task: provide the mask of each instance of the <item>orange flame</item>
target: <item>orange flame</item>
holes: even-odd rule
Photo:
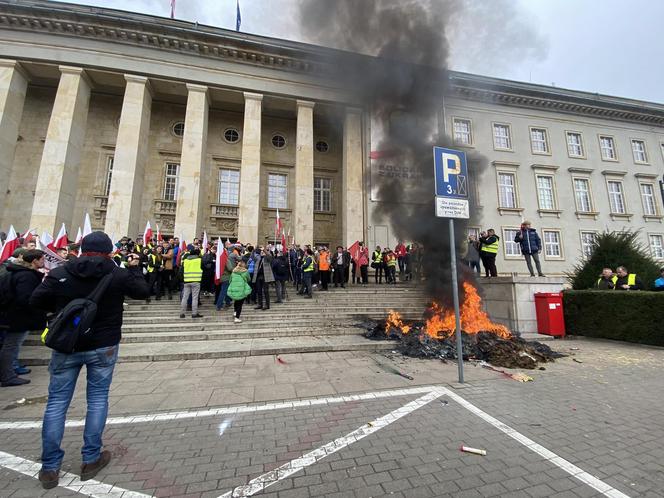
[[[476,334],[480,332],[490,332],[507,339],[512,336],[508,328],[492,321],[482,307],[482,302],[476,288],[468,282],[463,282],[465,297],[460,309],[461,321],[461,329],[468,334]],[[424,330],[427,335],[437,339],[444,339],[452,335],[456,327],[454,310],[445,309],[439,304],[434,302],[429,310],[430,317],[425,322]],[[413,327],[404,323],[399,313],[395,311],[390,311],[386,324],[386,333],[393,327],[400,329],[403,334],[409,333]]]

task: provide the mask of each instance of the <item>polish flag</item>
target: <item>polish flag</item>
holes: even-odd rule
[[[282,251],[285,252],[287,251],[287,243],[285,231],[282,227],[281,237]]]
[[[78,227],[78,229],[75,241],[76,244],[80,244],[82,240],[83,237],[81,227]]]
[[[357,241],[351,245],[348,249],[352,259],[356,261],[359,259],[360,250],[359,241]]]
[[[92,229],[89,215],[87,212],[85,215],[82,237],[84,237],[92,233]]]
[[[8,259],[19,246],[20,245],[18,237],[12,224],[8,233],[5,242],[0,251],[0,263]]]
[[[44,231],[41,236],[40,239],[40,244],[44,247],[50,248],[52,245],[54,241],[53,237],[46,231]]]
[[[161,234],[158,223],[157,226],[157,241],[158,243],[162,243],[163,241],[163,236]]]
[[[180,248],[178,252],[177,259],[177,265],[180,266],[183,255],[186,250],[186,242],[182,236],[180,238]]]
[[[57,236],[54,242],[48,245],[51,250],[55,252],[57,248],[58,249],[63,248],[67,248],[68,243],[68,239],[65,224],[63,223]]]
[[[23,235],[24,241],[24,245],[28,245],[26,244],[35,238],[34,229],[30,229],[24,234]]]
[[[280,233],[283,229],[282,223],[279,212],[278,208],[277,207],[276,214],[276,233]]]
[[[208,239],[206,231],[204,231],[204,234],[202,242],[202,248],[203,254],[207,253],[208,251]]]
[[[221,242],[221,238],[219,236],[217,243],[217,249],[215,265],[215,285],[220,285],[222,275],[228,259],[228,254],[226,250],[223,246]]]
[[[153,231],[152,230],[149,220],[148,220],[144,231],[143,238],[144,245],[146,246],[152,242]]]

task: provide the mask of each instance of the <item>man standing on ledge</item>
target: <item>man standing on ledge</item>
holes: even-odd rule
[[[82,481],[91,479],[110,462],[111,452],[107,450],[102,451],[102,436],[107,418],[109,390],[118,353],[122,323],[124,295],[138,300],[147,299],[149,290],[138,265],[139,260],[134,258],[126,263],[128,268],[124,269],[116,266],[111,257],[114,248],[110,239],[105,233],[99,231],[88,234],[82,241],[80,257],[52,270],[31,296],[30,305],[40,309],[59,312],[72,300],[89,296],[106,274],[112,274],[111,282],[99,301],[98,308],[90,332],[80,337],[74,353],[68,354],[53,351],[49,367],[50,380],[48,392],[48,400],[42,425],[42,467],[39,473],[39,479],[46,490],[58,486],[60,468],[64,455],[61,444],[64,433],[66,414],[72,399],[80,370],[85,364],[87,381],[87,411],[83,439],[81,474]]]
[[[493,277],[497,277],[497,270],[495,262],[499,246],[499,238],[495,233],[494,229],[489,229],[489,230],[480,234],[480,255],[485,271],[485,278]]]
[[[524,221],[521,226],[514,239],[514,242],[520,244],[521,251],[525,258],[528,269],[531,277],[535,276],[531,259],[534,260],[538,275],[538,276],[543,277],[545,276],[542,271],[539,255],[542,249],[541,240],[535,229],[531,227],[531,223],[528,221]]]

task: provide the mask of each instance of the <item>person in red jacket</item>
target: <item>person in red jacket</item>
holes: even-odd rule
[[[394,250],[394,254],[396,255],[400,274],[402,279],[405,269],[405,260],[407,252],[406,247],[403,241],[399,241],[397,245]]]

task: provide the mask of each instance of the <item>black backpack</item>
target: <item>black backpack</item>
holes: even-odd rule
[[[6,312],[14,300],[15,294],[12,284],[12,272],[9,271],[5,265],[0,265],[0,313]]]
[[[102,278],[92,292],[85,298],[78,298],[71,301],[49,322],[41,337],[44,344],[50,348],[62,353],[70,354],[74,352],[79,338],[91,332],[91,327],[96,316],[98,303],[108,287],[113,277],[113,273],[109,273]]]

